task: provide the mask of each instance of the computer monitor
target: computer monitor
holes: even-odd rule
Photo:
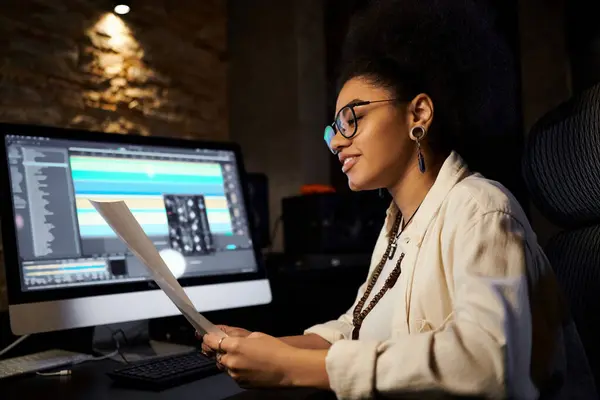
[[[175,315],[179,312],[151,278],[146,268],[126,247],[91,204],[90,200],[124,200],[147,234],[161,253],[199,312],[268,304],[271,300],[271,293],[258,246],[252,241],[243,163],[239,147],[230,143],[214,143],[132,135],[109,134],[35,126],[0,125],[3,138],[1,163],[2,229],[11,329],[17,335],[110,324]]]

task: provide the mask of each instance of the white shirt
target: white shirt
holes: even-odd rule
[[[563,336],[557,292],[552,290],[553,273],[523,210],[505,187],[470,171],[458,154],[452,153],[445,162],[436,180],[410,224],[400,236],[397,253],[405,252],[401,274],[393,289],[388,292],[363,323],[359,341],[351,341],[353,304],[339,319],[312,327],[304,332],[317,334],[332,343],[325,362],[331,386],[339,399],[391,398],[408,393],[446,393],[496,398],[536,399],[539,395],[529,366],[533,363],[537,371],[564,370],[567,356],[562,340]],[[399,210],[392,203],[372,256],[371,271],[376,267],[388,244],[389,232]],[[357,301],[361,298],[369,279],[358,290]],[[570,337],[578,335],[571,325]],[[383,281],[388,277],[385,272],[378,278]]]

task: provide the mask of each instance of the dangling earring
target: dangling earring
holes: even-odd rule
[[[382,188],[378,189],[379,197],[379,198],[383,199],[384,197],[383,189]]]
[[[421,173],[424,173],[426,170],[425,162],[421,147],[421,140],[426,136],[426,129],[422,126],[416,126],[411,129],[409,134],[410,138],[416,142],[417,150],[418,166]]]
[[[426,169],[424,157],[422,153],[420,144],[420,140],[417,140],[416,145],[417,143],[417,150],[418,164],[420,172],[423,173],[427,170]]]

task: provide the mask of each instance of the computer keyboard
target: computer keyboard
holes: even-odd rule
[[[50,370],[83,362],[93,358],[89,355],[61,350],[49,350],[46,351],[18,357],[2,360],[0,360],[0,379]]]
[[[136,362],[117,369],[107,374],[118,384],[129,386],[133,386],[140,389],[157,390],[161,390],[219,373],[215,361],[204,356],[197,351],[174,355]]]

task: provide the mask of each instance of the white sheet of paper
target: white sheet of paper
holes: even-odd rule
[[[223,337],[227,335],[198,312],[185,292],[164,261],[156,248],[144,231],[127,206],[123,201],[90,201],[91,203],[117,235],[149,270],[154,280],[195,329],[199,334],[212,333]]]

